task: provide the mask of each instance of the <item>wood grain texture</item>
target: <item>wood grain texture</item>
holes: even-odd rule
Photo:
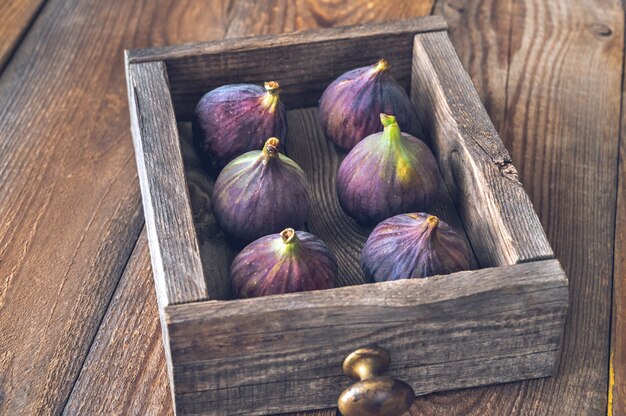
[[[141,205],[129,129],[123,54],[126,48],[210,38],[225,20],[217,14],[225,11],[219,1],[212,7],[199,7],[190,1],[145,2],[73,0],[50,0],[43,9],[3,72],[0,82],[0,102],[4,104],[0,112],[0,267],[0,414],[59,414],[63,408],[142,227]]]
[[[545,376],[552,373],[558,353],[567,306],[567,280],[557,260],[549,260],[499,268],[458,273],[426,279],[413,279],[246,300],[201,302],[167,307],[166,311],[174,373],[177,413],[182,414],[238,414],[253,415],[334,406],[339,392],[352,383],[341,371],[341,362],[350,352],[365,345],[376,345],[388,351],[392,358],[389,374],[409,382],[418,394],[440,390]]]
[[[132,63],[159,60],[166,61],[176,115],[179,120],[189,120],[199,99],[206,92],[224,84],[239,83],[259,83],[270,80],[277,80],[281,86],[281,98],[287,108],[298,108],[315,106],[325,88],[342,73],[360,66],[371,65],[383,56],[391,63],[391,72],[399,83],[408,89],[411,63],[411,47],[415,33],[446,29],[446,23],[437,16],[393,22],[329,29],[322,31],[311,30],[292,34],[269,35],[256,38],[251,37],[188,45],[175,48],[163,48],[145,51],[129,51],[128,60]]]
[[[188,188],[194,224],[205,278],[209,294],[213,300],[222,300],[231,298],[229,268],[237,252],[237,248],[227,241],[223,232],[217,225],[212,212],[212,205],[211,198],[216,177],[208,175],[193,145],[191,123],[187,122],[178,123],[185,172],[186,184]]]
[[[165,366],[163,347],[146,234],[145,229],[140,237],[117,287],[103,321],[64,410],[64,415],[168,415],[172,413],[172,402],[170,398],[168,376]]]
[[[157,297],[161,308],[171,304],[211,299],[205,280],[187,188],[181,148],[181,142],[170,96],[165,64],[157,61],[127,65],[127,72],[131,125],[143,202],[144,212],[153,267]]]
[[[285,147],[287,155],[299,164],[305,172],[311,184],[311,209],[307,223],[307,229],[327,243],[337,257],[339,268],[338,286],[352,285],[366,283],[359,264],[360,254],[371,229],[362,226],[344,213],[337,198],[335,181],[337,172],[346,152],[333,145],[324,135],[319,124],[317,107],[308,109],[288,111],[288,129]],[[430,211],[441,218],[450,225],[468,242],[463,226],[457,214],[446,186],[441,178],[437,199]],[[477,266],[473,257],[473,269]]]
[[[623,74],[622,84],[621,123],[619,148],[618,185],[617,194],[613,277],[612,321],[610,354],[608,408],[607,416],[618,416],[626,413],[626,138],[626,115],[625,111],[626,89],[624,85],[624,76]],[[626,75],[626,56],[625,56],[623,71]]]
[[[383,1],[373,1],[359,0],[355,1],[335,0],[314,1],[308,0],[268,0],[264,1],[248,0],[240,0],[233,3],[229,14],[232,18],[227,33],[227,37],[239,37],[243,36],[272,34],[290,32],[315,28],[326,28],[364,23],[381,22],[427,15],[431,13],[434,0],[399,0],[394,2],[393,7]]]
[[[15,1],[5,1],[0,4],[0,22],[3,22],[0,26],[0,73],[10,57],[12,53],[19,44],[25,33],[27,32],[46,0],[19,0]]]
[[[454,28],[452,40],[475,83],[489,90],[480,92],[482,97],[493,97],[492,118],[501,120],[498,127],[543,225],[557,257],[561,260],[570,282],[570,312],[568,316],[563,350],[556,377],[422,398],[414,406],[414,415],[450,414],[455,415],[515,414],[554,415],[605,414],[607,410],[608,362],[608,331],[615,206],[616,160],[623,43],[623,10],[618,1],[471,1],[442,1],[440,10],[464,23],[456,26],[453,19],[447,19]],[[507,76],[502,78],[502,65],[508,66]],[[494,103],[507,103],[503,109]]]
[[[506,95],[504,89],[507,80],[509,65],[510,38],[508,34],[514,17],[512,13],[512,0],[442,0],[437,2],[434,13],[444,17],[450,28],[448,32],[456,51],[463,66],[470,75],[474,86],[498,133],[504,131],[504,124],[506,101]]]
[[[517,177],[517,172],[508,153],[483,107],[469,77],[463,69],[446,32],[418,34],[415,39],[412,76],[411,99],[416,109],[422,128],[429,138],[432,149],[439,162],[445,182],[450,190],[481,267],[500,266],[545,259],[554,258],[552,250],[530,201]]]

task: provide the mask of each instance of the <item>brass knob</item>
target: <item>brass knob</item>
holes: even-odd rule
[[[379,348],[361,348],[348,355],[343,363],[343,372],[348,376],[359,381],[353,384],[344,391],[339,398],[338,405],[341,414],[345,416],[399,416],[408,411],[413,403],[415,394],[412,388],[402,381],[381,375],[389,368],[390,356],[386,351]]]

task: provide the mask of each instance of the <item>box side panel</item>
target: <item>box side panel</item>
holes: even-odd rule
[[[179,414],[210,414],[251,415],[312,409],[334,406],[341,391],[352,382],[340,372],[342,360],[352,351],[365,345],[378,345],[391,353],[392,361],[390,375],[409,382],[418,394],[550,375],[554,368],[562,336],[567,306],[567,282],[558,261],[550,260],[512,266],[457,273],[446,276],[356,286],[329,290],[227,302],[206,302],[168,307],[166,311],[174,372],[173,376]]]
[[[509,155],[493,126],[468,75],[465,71],[446,33],[439,32],[415,35],[411,88],[411,98],[417,112],[420,123],[438,160],[444,179],[450,190],[480,265],[484,267],[501,266],[537,260],[554,258],[553,252],[531,203],[519,180]]]
[[[178,132],[168,88],[167,76],[164,63],[160,62],[129,64],[127,71],[130,101],[131,125],[137,163],[157,296],[161,306],[209,299],[202,268],[185,179]]]
[[[350,27],[253,38],[247,38],[214,42],[196,50],[192,45],[193,52],[172,50],[171,56],[165,56],[176,115],[179,120],[189,120],[198,101],[204,93],[222,85],[236,83],[248,83],[261,84],[265,81],[275,80],[279,82],[282,90],[281,97],[288,109],[316,106],[323,91],[331,82],[344,72],[361,66],[372,65],[383,57],[391,63],[391,72],[400,84],[408,90],[410,86],[411,61],[413,36],[420,31],[445,29],[445,23],[440,19],[428,18],[366,26]]]

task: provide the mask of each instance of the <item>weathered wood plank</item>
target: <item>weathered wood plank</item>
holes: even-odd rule
[[[209,299],[211,295],[207,290],[190,204],[188,188],[184,186],[186,182],[179,133],[170,96],[166,70],[163,62],[156,61],[128,65],[127,72],[131,123],[148,237],[155,278],[156,293],[161,307],[177,303],[183,303]]]
[[[418,394],[440,390],[545,376],[552,373],[558,353],[567,306],[567,280],[557,260],[550,260],[423,279],[415,279],[237,301],[203,302],[166,307],[178,410],[182,414],[261,414],[334,405],[339,392],[352,382],[341,371],[341,362],[350,352],[364,345],[377,345],[390,352],[392,359],[390,373],[410,383]]]
[[[554,258],[553,252],[527,195],[517,177],[517,171],[511,163],[511,159],[482,105],[470,79],[464,70],[445,32],[418,34],[415,39],[411,97],[423,130],[429,136],[432,149],[439,162],[444,179],[450,190],[481,267],[500,266],[538,260]]]
[[[626,89],[622,82],[621,121],[620,137],[619,146],[618,187],[617,191],[615,235],[613,278],[612,325],[611,334],[608,403],[608,416],[618,416],[626,413],[626,114],[625,110],[626,100]],[[626,74],[626,55],[624,61],[622,80]]]
[[[182,155],[184,162],[185,176],[189,194],[194,225],[199,247],[201,259],[208,291],[213,300],[230,299],[230,282],[229,269],[238,249],[228,242],[223,232],[217,225],[213,215],[211,199],[215,180],[214,176],[208,175],[193,146],[192,139],[191,123],[186,122],[178,124],[181,143]]]
[[[616,161],[623,43],[623,10],[619,1],[551,1],[518,0],[508,1],[441,1],[440,6],[454,30],[452,40],[475,83],[489,90],[480,92],[482,97],[490,97],[492,118],[501,120],[497,126],[519,172],[521,180],[535,206],[548,237],[569,278],[571,298],[563,349],[557,375],[547,379],[420,398],[414,407],[414,414],[506,414],[573,415],[606,413],[608,377],[608,334],[615,206]],[[507,77],[502,76],[503,67],[509,68]]]
[[[64,410],[64,415],[113,415],[117,414],[148,415],[168,415],[172,413],[172,405],[166,368],[152,273],[145,229],[144,229],[118,285],[102,323]]]
[[[0,22],[3,22],[0,26],[0,71],[2,70],[13,52],[29,28],[39,12],[45,3],[45,0],[17,0],[15,1],[7,1],[0,3]]]
[[[225,20],[217,15],[225,11],[220,0],[200,9],[189,0],[150,2],[71,0],[49,0],[7,65],[0,79],[0,222],[0,408],[0,414],[60,414],[68,397],[142,227],[141,203],[129,129],[123,54],[123,48],[182,42],[214,36]],[[102,386],[93,386],[95,396]]]
[[[337,77],[349,69],[372,64],[383,56],[392,64],[391,71],[399,82],[408,89],[410,75],[413,35],[420,32],[446,29],[445,22],[439,17],[424,17],[419,20],[409,20],[319,31],[308,31],[285,35],[271,35],[254,38],[232,39],[184,47],[145,52],[139,51],[129,51],[129,63],[162,59],[166,62],[176,114],[179,120],[189,120],[196,104],[203,93],[224,84],[247,82],[258,84],[271,79],[278,81],[281,85],[281,96],[287,108],[298,108],[315,106],[325,88]]]

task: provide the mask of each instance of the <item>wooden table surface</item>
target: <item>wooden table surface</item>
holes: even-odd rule
[[[38,414],[133,415],[172,414],[129,124],[122,49],[403,18],[435,13],[444,15],[449,22],[451,38],[517,168],[556,253],[570,280],[571,304],[560,363],[556,377],[419,397],[411,415],[615,415],[626,415],[626,143],[626,117],[622,116],[624,60],[624,10],[621,0],[399,0],[393,2],[357,0],[146,0],[1,0],[0,5],[0,415]],[[335,409],[307,414],[334,415]]]

